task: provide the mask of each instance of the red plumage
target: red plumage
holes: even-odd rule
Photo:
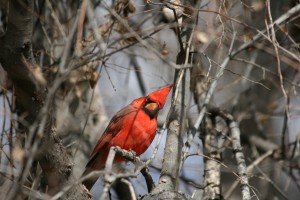
[[[100,138],[91,154],[90,159],[86,166],[83,176],[93,171],[103,169],[110,149],[113,146],[118,146],[126,150],[133,150],[138,156],[146,151],[152,142],[155,136],[157,127],[157,115],[159,110],[163,108],[168,95],[173,85],[170,85],[151,93],[148,96],[139,98],[134,100],[128,105],[115,114],[109,123],[101,138]],[[97,179],[98,178],[90,178],[82,183],[89,189],[93,186]],[[123,161],[121,157],[116,157],[114,161],[117,162]]]

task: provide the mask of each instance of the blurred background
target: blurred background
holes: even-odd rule
[[[293,0],[280,1],[272,0],[236,0],[232,1],[220,0],[197,1],[191,0],[178,1],[100,0],[68,0],[64,1],[36,0],[34,4],[33,13],[32,53],[50,89],[61,76],[62,81],[55,93],[55,115],[57,132],[74,161],[73,174],[79,178],[87,162],[88,156],[114,114],[133,100],[178,80],[179,69],[185,68],[184,86],[178,89],[184,97],[184,122],[185,129],[182,134],[185,141],[203,106],[212,82],[218,81],[209,103],[209,107],[219,108],[231,114],[239,125],[243,150],[247,165],[254,166],[248,173],[253,199],[298,199],[300,192],[300,164],[299,81],[300,58],[299,54],[300,26],[299,1]],[[24,141],[27,135],[20,132],[20,116],[16,109],[16,98],[13,94],[14,86],[4,69],[0,67],[0,172],[13,177],[0,176],[0,190],[2,194],[9,193],[10,182],[20,176],[24,162]],[[203,190],[205,169],[203,131],[198,130],[178,178],[180,191],[191,196]],[[236,173],[237,165],[234,159],[232,147],[227,143],[220,142],[221,161],[221,194],[226,199],[241,199],[239,187],[233,185],[238,179]],[[159,180],[167,131],[163,131],[164,135],[157,154],[149,167],[150,173],[155,183]],[[137,197],[147,194],[147,187],[143,175],[130,179]],[[159,115],[159,131],[166,120],[170,108],[171,100],[170,95],[166,105]],[[29,181],[38,192],[41,184],[41,173],[31,174]],[[222,123],[217,121],[214,128],[221,136],[219,140],[225,140],[228,130]],[[102,184],[100,179],[92,190],[93,197],[100,198]],[[145,160],[149,159],[155,147],[157,137],[148,150],[141,157]],[[5,3],[1,3],[1,15],[6,16],[7,7]],[[113,199],[125,199],[111,189]],[[126,162],[123,167],[129,170],[134,170],[134,165]],[[220,77],[217,76],[227,59],[230,59]],[[183,59],[180,53],[184,49],[188,56]],[[5,17],[2,17],[3,31],[5,35]],[[258,162],[260,158],[269,152],[268,156]]]

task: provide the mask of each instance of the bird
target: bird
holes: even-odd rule
[[[105,167],[106,160],[111,147],[116,146],[120,147],[121,149],[134,151],[137,157],[146,151],[152,142],[156,134],[157,126],[157,119],[158,113],[164,106],[168,95],[173,86],[174,85],[168,85],[147,95],[147,96],[138,98],[134,100],[115,114],[112,118],[107,127],[95,146],[86,165],[85,170],[82,175],[82,177],[87,175],[92,172],[98,170],[103,170]],[[98,179],[98,177],[93,177],[83,181],[83,183],[88,190],[90,190]],[[121,162],[125,160],[120,157],[116,157],[113,162]]]

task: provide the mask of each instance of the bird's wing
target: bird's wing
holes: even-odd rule
[[[82,176],[84,176],[95,170],[100,170],[104,168],[105,166],[105,162],[108,151],[107,147],[109,147],[110,143],[117,134],[121,131],[123,126],[124,126],[124,118],[129,115],[135,115],[134,112],[138,112],[136,111],[138,110],[131,105],[129,105],[119,111],[111,120],[108,125],[102,136],[98,141],[90,157],[90,159],[87,164]],[[92,187],[97,180],[97,177],[93,177],[95,178],[90,178],[84,181],[83,184],[89,189]]]
[[[119,133],[123,126],[124,121],[124,117],[130,115],[134,113],[132,112],[137,112],[137,109],[130,105],[129,105],[122,109],[112,118],[102,136],[98,141],[97,144],[92,152],[91,157],[91,159],[103,148],[109,144],[114,137],[116,135]]]

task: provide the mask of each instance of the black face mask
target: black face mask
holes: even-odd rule
[[[143,112],[144,110],[146,114],[152,119],[156,117],[157,117],[158,113],[160,109],[159,105],[155,102],[154,103],[151,99],[147,99],[143,107],[142,108]]]

